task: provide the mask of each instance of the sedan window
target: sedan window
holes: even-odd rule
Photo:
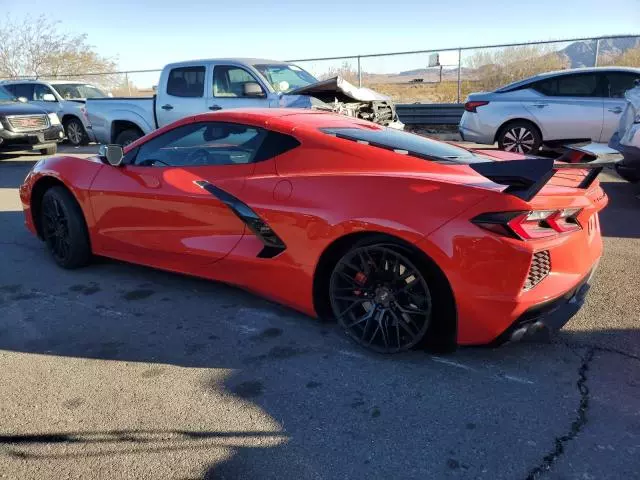
[[[598,86],[598,77],[594,74],[579,74],[575,75],[566,75],[554,77],[534,83],[531,87],[543,94],[548,96],[571,97],[597,97],[601,96]]]
[[[624,98],[624,93],[634,87],[635,80],[640,80],[640,75],[635,74],[628,72],[611,72],[606,74],[606,97],[613,98]]]
[[[217,122],[202,122],[178,127],[154,138],[140,147],[133,164],[141,166],[214,166],[244,164],[252,162],[266,134],[264,129],[237,124]]]

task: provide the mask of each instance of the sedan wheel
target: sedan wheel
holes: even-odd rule
[[[330,281],[330,301],[333,312],[341,326],[350,337],[361,345],[376,352],[393,353],[409,349],[422,340],[430,324],[432,305],[430,291],[422,274],[407,258],[386,246],[375,245],[351,249],[335,266]]]
[[[536,153],[540,147],[541,141],[539,133],[531,126],[525,122],[510,124],[505,128],[499,137],[498,142],[500,149],[510,152],[523,154]]]

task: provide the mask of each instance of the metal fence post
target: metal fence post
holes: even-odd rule
[[[125,72],[125,80],[127,87],[129,97],[130,95],[131,97],[131,90],[128,78],[128,72]]]
[[[460,47],[458,50],[458,61],[457,82],[457,103],[461,103],[461,54],[462,50]]]
[[[361,61],[361,57],[359,56],[357,57],[358,73],[358,86],[359,88],[362,87],[362,78]]]
[[[600,38],[597,38],[596,41],[596,45],[594,63],[594,67],[597,67],[598,65],[598,61],[600,42]]]

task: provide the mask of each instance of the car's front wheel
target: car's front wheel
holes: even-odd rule
[[[503,127],[498,135],[497,141],[500,149],[510,152],[524,154],[533,154],[537,153],[541,146],[542,142],[542,138],[540,133],[536,126],[529,122],[525,121],[516,121],[508,124]]]
[[[59,266],[69,269],[77,268],[87,264],[91,256],[90,242],[82,210],[70,192],[62,186],[55,186],[45,191],[40,208],[42,232],[46,244],[52,256]]]
[[[129,129],[125,130],[118,134],[115,140],[115,143],[124,147],[135,141],[141,137],[142,137],[142,133],[135,129]]]
[[[68,140],[71,145],[76,146],[84,145],[88,143],[88,137],[84,128],[81,122],[77,118],[73,118],[65,122],[65,132]]]
[[[329,297],[333,313],[348,336],[364,347],[381,353],[394,353],[410,349],[422,341],[430,325],[432,312],[432,302],[430,290],[423,274],[405,255],[385,244],[374,244],[351,248],[336,264],[330,278]]]

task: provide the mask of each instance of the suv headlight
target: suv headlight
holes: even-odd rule
[[[48,115],[50,123],[50,125],[60,125],[61,123],[59,118],[57,114],[55,113],[49,113]]]

